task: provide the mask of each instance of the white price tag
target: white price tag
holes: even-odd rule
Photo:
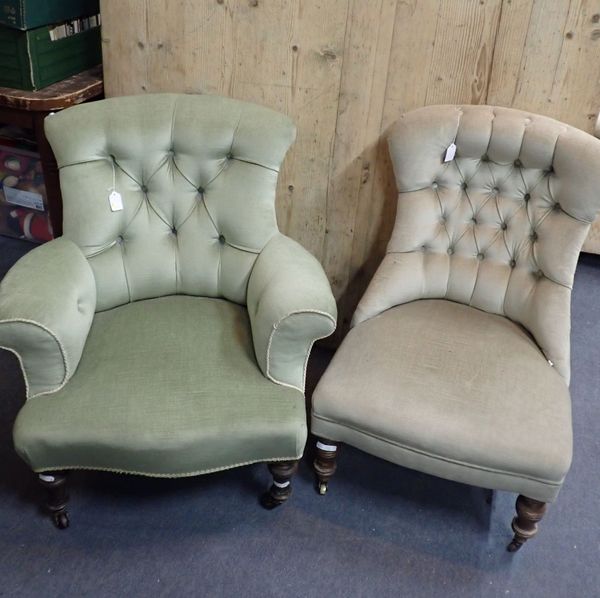
[[[447,148],[444,159],[444,162],[448,162],[454,159],[456,153],[457,147],[455,143],[451,143],[449,147]]]
[[[110,207],[113,212],[123,210],[123,202],[121,194],[114,189],[109,195],[109,201]]]

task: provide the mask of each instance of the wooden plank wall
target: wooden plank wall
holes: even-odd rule
[[[101,0],[106,91],[109,96],[165,91],[220,94],[264,104],[290,115],[298,125],[298,140],[286,159],[279,179],[278,216],[281,229],[307,247],[324,265],[339,303],[343,332],[359,298],[381,258],[392,226],[395,210],[395,192],[385,142],[385,133],[401,112],[425,105],[440,103],[485,103],[516,107],[549,115],[591,132],[600,104],[600,0]]]

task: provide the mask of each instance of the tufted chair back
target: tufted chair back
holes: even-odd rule
[[[59,167],[64,209],[64,235],[78,245],[89,261],[96,280],[98,312],[135,300],[174,294],[220,297],[245,305],[248,277],[257,256],[269,240],[278,233],[274,203],[278,169],[296,133],[293,124],[284,116],[266,108],[216,96],[201,95],[153,94],[109,99],[79,106],[46,118],[46,134],[54,149]],[[109,196],[113,190],[120,195],[111,207]]]
[[[507,317],[525,327],[560,374],[569,382],[570,295],[578,256],[591,224],[600,209],[600,139],[549,118],[505,108],[486,106],[429,106],[403,115],[394,127],[388,140],[399,194],[395,227],[384,259],[355,314],[354,325],[393,306],[420,299],[443,298]],[[455,157],[446,151],[453,143],[456,147]]]

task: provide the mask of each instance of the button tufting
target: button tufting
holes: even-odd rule
[[[230,151],[230,153],[228,153],[226,157],[228,160],[232,160],[233,159],[233,155]]]
[[[177,230],[174,226],[171,230],[171,232],[173,235],[177,235]]]
[[[468,188],[468,184],[465,182],[464,181],[461,185],[461,187],[464,191],[465,190]]]
[[[148,189],[146,185],[143,185],[141,186],[141,190],[143,193],[147,193],[148,191]]]
[[[437,182],[433,182],[432,185],[431,185],[433,189],[437,189],[439,185],[438,184]]]
[[[442,215],[440,218],[440,224],[445,224],[447,221],[447,219],[445,215]]]
[[[553,210],[556,211],[561,211],[561,207],[559,202],[555,202],[552,207]]]
[[[516,159],[514,162],[514,166],[518,168],[522,167],[522,163],[520,159]]]
[[[428,247],[427,249],[427,245],[422,245],[421,249],[423,250],[421,251],[427,251]]]
[[[492,190],[492,192],[496,194],[499,193],[499,188],[497,187],[493,187]]]
[[[454,249],[453,247],[449,247],[447,251],[448,255],[453,255],[455,250]]]
[[[538,279],[544,278],[543,277],[544,275],[542,271],[541,270],[537,270],[534,274],[534,276]]]
[[[536,241],[538,240],[538,236],[537,232],[534,231],[530,236],[531,241],[535,242]]]
[[[119,235],[116,240],[116,241],[118,244],[122,244],[124,241],[124,240],[123,236]]]
[[[202,195],[205,193],[205,189],[201,186],[197,188],[197,192]]]
[[[225,244],[225,240],[226,242],[224,235],[220,234],[222,235],[219,235],[218,240],[221,245]]]
[[[526,193],[523,198],[525,202],[526,201],[528,201],[532,198],[531,197],[530,193]]]
[[[485,257],[484,253],[478,253],[477,255],[477,259],[480,261],[482,261]]]
[[[481,161],[485,162],[489,162],[490,160],[489,156],[486,154],[484,154],[481,159]]]
[[[506,222],[502,222],[501,225],[501,229],[503,230],[507,230],[508,227]]]
[[[476,217],[474,215],[471,219],[471,220],[474,224],[478,224],[476,223],[478,222]]]
[[[512,268],[516,267],[516,261],[515,259],[511,259],[509,263],[510,267]]]

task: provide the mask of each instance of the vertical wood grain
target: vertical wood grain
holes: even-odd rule
[[[401,113],[425,105],[441,103],[484,103],[509,106],[546,114],[591,132],[600,102],[600,0],[280,0],[101,0],[106,91],[108,96],[161,91],[220,94],[263,104],[290,115],[298,126],[298,138],[283,165],[278,188],[277,213],[281,229],[307,247],[323,263],[340,306],[341,334],[345,331],[356,304],[383,255],[395,218],[396,191],[385,138],[387,131]]]

